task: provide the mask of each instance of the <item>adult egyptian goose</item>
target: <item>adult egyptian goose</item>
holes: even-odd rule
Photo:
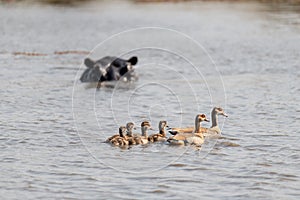
[[[220,128],[218,126],[218,115],[222,115],[226,117],[228,117],[229,116],[225,113],[223,108],[219,107],[214,107],[211,112],[211,118],[212,124],[210,128],[207,128],[201,127],[200,131],[204,133],[204,136],[207,136],[216,134],[220,134],[221,132]],[[169,130],[169,134],[170,133],[173,135],[175,135],[179,133],[192,133],[194,129],[193,127],[188,127],[184,128],[171,128],[171,130]]]
[[[205,114],[198,114],[195,118],[195,127],[193,133],[179,133],[174,136],[172,136],[167,140],[170,144],[175,145],[193,144],[199,146],[204,143],[204,137],[201,131],[201,128],[200,123],[204,121],[208,122],[210,121],[206,118]]]

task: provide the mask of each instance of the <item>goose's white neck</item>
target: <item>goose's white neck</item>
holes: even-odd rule
[[[211,113],[211,117],[212,123],[211,129],[213,127],[217,127],[218,125],[218,117],[217,112],[213,110]]]

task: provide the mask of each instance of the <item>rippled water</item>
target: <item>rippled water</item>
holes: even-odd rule
[[[299,106],[300,97],[299,93],[300,24],[299,7],[280,4],[236,3],[217,3],[135,4],[118,2],[120,4],[88,4],[81,7],[56,7],[41,5],[28,6],[19,4],[0,6],[1,39],[0,58],[1,73],[0,156],[0,195],[2,199],[62,198],[67,199],[183,199],[298,199],[300,183]],[[105,138],[117,132],[117,127],[133,120],[138,126],[142,120],[150,120],[155,130],[160,119],[167,119],[170,126],[183,125],[192,125],[195,114],[202,112],[208,115],[214,105],[223,106],[230,117],[226,120],[219,118],[223,133],[223,138],[207,140],[201,151],[191,147],[174,147],[163,144],[154,144],[134,147],[126,150],[113,147],[103,143]],[[91,57],[95,59],[106,55],[119,55],[125,58],[138,54],[140,60],[136,70],[140,76],[138,82],[127,85],[117,83],[114,88],[107,87],[96,89],[94,85],[81,83],[77,80],[84,69],[82,61],[92,49]],[[131,30],[115,36],[110,36],[126,30]],[[29,52],[39,53],[35,55],[26,54]],[[148,29],[140,27],[162,27]]]

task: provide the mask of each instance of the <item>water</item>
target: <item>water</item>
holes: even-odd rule
[[[0,5],[1,36],[0,61],[1,108],[0,163],[0,199],[35,199],[39,198],[90,199],[181,199],[213,199],[298,199],[300,194],[299,119],[299,90],[300,24],[299,7],[282,4],[234,3],[211,3],[141,4],[121,2],[117,4],[91,3],[78,7],[60,7],[41,5]],[[163,144],[136,146],[127,150],[116,148],[102,143],[105,138],[117,132],[118,126],[132,120],[139,126],[142,120],[149,120],[157,131],[158,120],[167,119],[170,126],[183,125],[192,125],[195,114],[202,112],[208,115],[214,105],[223,106],[230,117],[225,120],[220,116],[223,138],[207,140],[201,151],[191,147],[173,147]],[[87,53],[95,48],[90,57],[95,58],[107,55],[121,55],[125,58],[138,54],[140,60],[136,70],[140,76],[138,82],[128,85],[117,84],[115,88],[108,87],[97,89],[93,85],[77,82],[84,68],[81,64]],[[27,51],[42,54],[35,56],[25,55]],[[130,31],[108,39],[113,35],[126,30]],[[56,52],[79,51],[63,54]],[[163,27],[149,29],[140,27]],[[188,37],[198,41],[198,45]],[[95,46],[104,41],[103,45]]]

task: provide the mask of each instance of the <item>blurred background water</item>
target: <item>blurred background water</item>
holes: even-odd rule
[[[300,195],[299,117],[300,53],[300,8],[298,4],[246,2],[205,2],[143,3],[135,1],[99,2],[92,1],[72,6],[31,3],[9,3],[0,3],[0,64],[1,68],[0,79],[1,90],[0,139],[0,193],[1,199],[51,199],[156,199],[160,198],[173,199],[298,199]],[[223,133],[223,138],[208,140],[200,151],[190,147],[174,147],[164,144],[154,144],[126,149],[115,148],[103,143],[105,138],[117,132],[119,126],[129,121],[135,122],[137,126],[144,120],[149,120],[157,132],[158,120],[168,120],[170,126],[193,125],[194,116],[200,112],[209,115],[211,108],[216,105],[223,106],[230,117],[226,120],[219,118]],[[139,81],[128,85],[117,83],[115,88],[106,87],[98,89],[92,84],[84,84],[77,81],[85,68],[81,63],[86,56],[96,59],[107,55],[116,55],[126,58],[136,54],[140,59],[136,71],[139,75]]]

